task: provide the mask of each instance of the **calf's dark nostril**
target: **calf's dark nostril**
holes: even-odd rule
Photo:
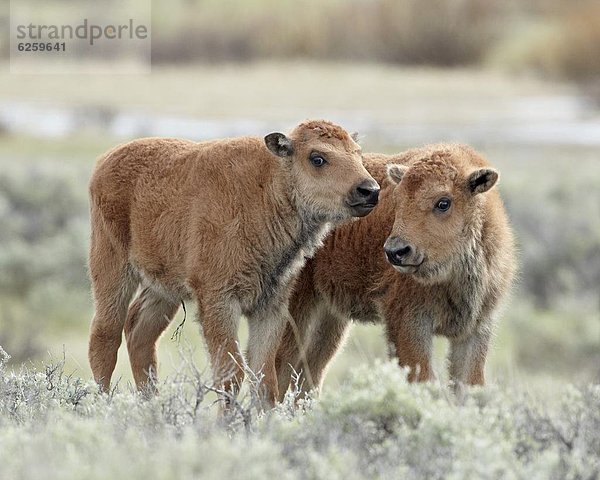
[[[372,194],[372,190],[368,188],[361,187],[357,187],[357,191],[361,196],[368,197]]]
[[[397,245],[393,245],[393,241],[391,244],[384,246],[384,250],[388,261],[394,265],[402,265],[404,260],[412,251],[412,246],[404,244]]]
[[[365,180],[355,187],[355,198],[363,200],[369,203],[377,203],[378,198],[380,189],[378,183],[372,180]]]

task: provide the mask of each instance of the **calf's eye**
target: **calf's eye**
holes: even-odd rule
[[[326,161],[322,156],[318,155],[311,155],[310,158],[310,162],[316,167],[322,167],[326,162]]]
[[[436,202],[435,206],[435,210],[439,211],[440,212],[447,212],[451,205],[451,200],[447,198],[441,198]]]

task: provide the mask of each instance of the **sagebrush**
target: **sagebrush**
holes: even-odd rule
[[[13,479],[194,478],[282,478],[297,479],[320,478],[540,478],[596,478],[600,473],[600,386],[566,387],[552,399],[538,399],[505,387],[473,388],[457,399],[441,384],[407,384],[404,372],[390,362],[357,369],[337,391],[326,391],[321,399],[303,401],[295,408],[293,395],[271,412],[263,415],[252,409],[252,396],[241,399],[250,416],[243,422],[238,416],[226,424],[216,418],[214,398],[206,394],[207,385],[198,371],[186,367],[160,385],[160,394],[148,400],[123,385],[111,394],[101,394],[96,386],[64,371],[60,362],[47,365],[45,370],[22,369],[18,374],[5,370],[6,354],[0,349],[3,359],[0,368],[0,477]]]

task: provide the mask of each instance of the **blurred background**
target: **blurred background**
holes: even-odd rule
[[[600,382],[600,3],[581,0],[174,0],[152,3],[152,73],[147,75],[10,75],[7,34],[0,37],[0,344],[11,356],[14,369],[66,356],[67,368],[86,378],[91,376],[87,362],[87,335],[92,308],[86,269],[88,226],[87,183],[96,157],[115,144],[140,136],[179,136],[195,140],[285,130],[307,117],[324,117],[360,133],[365,151],[396,152],[426,143],[447,141],[471,143],[502,171],[500,187],[518,238],[521,278],[503,312],[487,370],[491,382],[552,387],[559,382]],[[326,385],[333,387],[343,380],[353,366],[387,356],[382,326],[356,326],[345,349],[332,366]],[[189,310],[180,345],[169,338],[183,316],[181,311],[161,343],[161,375],[168,374],[177,363],[178,348],[190,345],[199,364],[206,362],[199,330]],[[124,384],[131,381],[125,345],[121,346],[117,374]],[[0,25],[5,32],[9,26],[8,0],[1,0]],[[437,371],[443,375],[444,341],[437,342]]]

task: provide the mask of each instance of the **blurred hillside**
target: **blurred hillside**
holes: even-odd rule
[[[586,92],[600,99],[600,4],[595,0],[409,0],[174,0],[169,2],[152,1],[152,61],[154,65],[171,64],[246,62],[261,60],[289,60],[306,59],[329,61],[383,63],[398,65],[459,66],[492,66],[510,71],[533,73],[540,76],[576,82]],[[0,25],[8,27],[8,0],[2,0]],[[8,38],[3,36],[0,40],[0,53],[5,59],[8,55]]]

